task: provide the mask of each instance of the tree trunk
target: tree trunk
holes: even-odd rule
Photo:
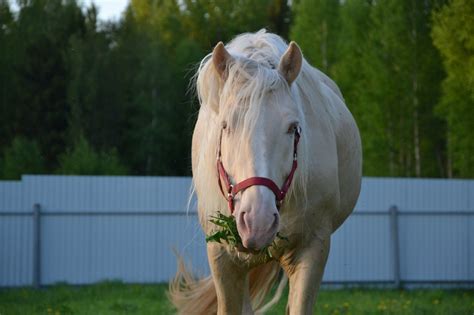
[[[148,148],[148,152],[146,166],[146,174],[151,175],[152,171],[153,161],[153,153],[154,153],[153,149],[155,142],[155,130],[157,122],[157,103],[156,105],[157,91],[155,87],[153,87],[151,92],[151,96],[152,116],[150,138],[150,148]]]
[[[453,177],[452,160],[452,144],[450,131],[448,128],[447,135],[447,176],[448,178],[452,178]]]
[[[413,135],[414,152],[415,168],[415,177],[421,177],[421,161],[420,146],[419,123],[419,114],[418,85],[418,75],[417,42],[418,38],[417,27],[417,10],[416,3],[412,1],[412,29],[411,36],[413,47],[413,62],[412,85],[412,95]]]

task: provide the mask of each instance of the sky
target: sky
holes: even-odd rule
[[[121,14],[125,9],[130,0],[83,0],[82,2],[87,6],[94,2],[99,9],[99,18],[103,20],[107,20],[111,19],[115,20],[119,19]]]
[[[78,2],[83,4],[88,7],[93,1],[99,9],[99,19],[104,20],[111,20],[109,19],[118,20],[121,14],[125,9],[130,0],[79,0]],[[15,0],[10,0],[10,4],[11,3],[14,10],[18,8]]]

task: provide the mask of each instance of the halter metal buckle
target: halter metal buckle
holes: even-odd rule
[[[233,196],[232,191],[234,186],[231,184],[230,183],[227,195],[228,199],[232,199],[233,200],[234,198],[234,194]]]

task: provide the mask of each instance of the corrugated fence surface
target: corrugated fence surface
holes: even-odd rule
[[[21,181],[0,181],[0,286],[45,285],[61,282],[84,284],[113,279],[129,282],[150,283],[170,281],[176,269],[175,249],[190,259],[196,272],[204,274],[208,273],[204,236],[200,229],[193,208],[187,214],[190,178],[153,177],[55,176],[24,176]],[[361,195],[354,213],[333,236],[331,251],[324,278],[325,283],[375,283],[430,284],[447,283],[453,285],[474,286],[474,180],[448,180],[364,178]],[[34,219],[34,204],[40,205],[39,221]],[[398,207],[395,215],[388,210],[392,206]]]

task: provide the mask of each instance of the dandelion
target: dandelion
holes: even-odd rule
[[[47,308],[47,312],[50,313],[52,313],[52,309],[51,308]]]
[[[433,304],[436,305],[437,305],[441,302],[437,299],[435,299],[434,301],[433,299]]]
[[[350,304],[348,302],[344,302],[343,305],[344,308],[349,308]]]
[[[329,304],[324,304],[324,308],[327,308],[325,309],[329,308]]]
[[[383,303],[385,302],[381,302],[377,307],[377,309],[383,311],[387,309],[387,306]]]

